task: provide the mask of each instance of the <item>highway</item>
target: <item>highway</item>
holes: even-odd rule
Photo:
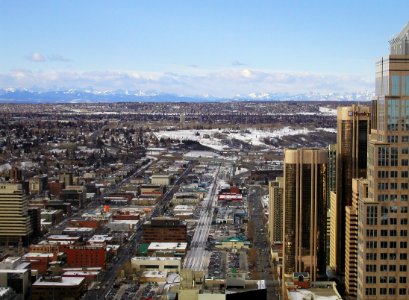
[[[209,192],[205,198],[202,202],[200,217],[191,242],[190,250],[187,254],[185,258],[184,264],[184,268],[195,270],[203,270],[207,268],[204,264],[205,258],[208,254],[206,250],[205,250],[210,229],[212,223],[213,215],[213,208],[214,202],[217,196],[216,193],[218,189],[218,177],[220,170],[220,166],[219,166],[213,180],[212,184],[210,185]]]

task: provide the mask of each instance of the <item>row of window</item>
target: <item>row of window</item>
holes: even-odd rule
[[[378,197],[378,201],[383,202],[392,201],[397,201],[398,199],[398,195],[394,194],[389,195],[385,194],[379,194]],[[400,201],[408,201],[408,195],[400,195]]]
[[[398,232],[399,231],[394,229],[392,230],[380,230],[380,236],[384,237],[391,236],[393,237],[398,236]],[[374,230],[370,229],[372,230],[367,230],[366,233],[367,237],[377,237],[377,230]],[[408,236],[408,230],[404,229],[401,229],[399,233],[400,233],[399,236],[406,237]]]
[[[383,171],[378,171],[378,178],[398,178],[398,171],[391,171],[381,170]],[[402,178],[408,178],[409,176],[409,171],[401,171],[400,176]]]
[[[380,276],[379,278],[379,282],[382,283],[397,283],[396,277],[394,276]],[[375,276],[366,276],[366,283],[369,284],[376,284],[377,282],[377,277]],[[399,277],[399,283],[407,283],[407,277]]]
[[[397,248],[397,244],[398,245],[396,241],[390,241],[388,247],[388,242],[386,241],[381,241],[380,244],[380,248]],[[367,241],[366,244],[366,248],[377,248],[377,241]],[[399,248],[406,249],[407,247],[407,243],[406,241],[402,241],[400,242],[399,243]]]
[[[396,293],[396,288],[379,288],[379,294],[382,295],[395,295]],[[365,290],[365,294],[368,295],[376,295],[376,288],[366,288]],[[407,295],[407,291],[406,288],[400,288],[398,289],[399,295]]]

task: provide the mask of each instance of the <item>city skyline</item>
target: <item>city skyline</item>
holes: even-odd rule
[[[323,1],[293,3],[262,1],[251,3],[243,1],[209,1],[205,3],[175,2],[123,2],[114,5],[108,2],[86,2],[71,1],[66,3],[40,2],[1,2],[0,34],[6,43],[0,51],[5,59],[0,67],[0,88],[77,89],[91,88],[97,90],[132,90],[153,91],[188,96],[199,96],[228,97],[252,95],[261,96],[265,93],[347,93],[373,90],[374,60],[387,51],[388,45],[385,41],[390,39],[396,30],[407,23],[404,1],[395,2],[392,8],[379,1],[372,3],[327,3]],[[387,23],[372,22],[378,18],[393,11],[395,17]]]

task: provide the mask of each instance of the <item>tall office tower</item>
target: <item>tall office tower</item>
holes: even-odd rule
[[[284,257],[283,260],[283,275],[286,282],[294,272],[309,272],[311,280],[315,281],[325,274],[326,270],[325,241],[326,237],[327,173],[328,151],[323,149],[286,149],[284,155],[284,189],[283,232]]]
[[[346,207],[346,224],[345,247],[345,292],[349,300],[350,299],[356,299],[357,295],[357,273],[358,263],[357,259],[358,249],[358,198],[368,198],[368,183],[367,179],[360,179],[354,178],[352,181],[352,205]]]
[[[283,177],[277,177],[275,181],[269,182],[269,221],[268,219],[269,227],[269,235],[270,245],[273,245],[275,243],[282,243],[283,239],[282,237],[283,231]]]
[[[331,204],[330,200],[331,198],[331,194],[334,194],[336,189],[336,144],[332,144],[328,146],[328,156],[327,189],[327,227],[326,250],[326,264],[329,265],[330,257],[330,248],[331,226]]]
[[[23,192],[21,184],[7,183],[0,183],[0,245],[18,245],[21,240],[24,244],[28,244],[28,238],[32,231],[30,219],[28,212],[28,204],[27,199]]]
[[[330,268],[340,275],[343,275],[345,271],[345,213],[346,206],[350,206],[352,202],[352,178],[366,178],[367,144],[370,123],[370,115],[369,106],[354,105],[346,107],[339,107],[337,111],[337,146],[336,155],[337,159],[336,166],[336,198],[335,205],[331,205],[331,213],[330,262]]]
[[[390,41],[390,54],[378,61],[376,68],[377,127],[371,131],[368,146],[367,170],[368,188],[368,198],[359,196],[358,203],[358,299],[407,299],[409,287],[408,270],[409,239],[408,235],[409,165],[409,22],[401,32]]]

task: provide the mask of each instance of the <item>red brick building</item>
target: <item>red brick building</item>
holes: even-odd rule
[[[73,268],[78,267],[96,267],[105,268],[106,256],[106,251],[105,247],[101,246],[69,246],[65,251],[67,258],[67,267]]]
[[[152,220],[144,223],[143,228],[143,243],[160,242],[187,242],[187,227],[186,223],[176,218],[159,217],[157,218],[152,218]]]

